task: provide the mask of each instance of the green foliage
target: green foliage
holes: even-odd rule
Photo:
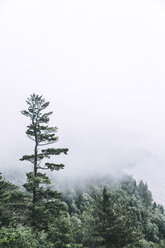
[[[58,148],[50,147],[43,149],[43,146],[51,145],[58,141],[58,137],[56,136],[57,128],[48,126],[49,120],[52,112],[44,112],[49,105],[42,96],[33,94],[27,99],[28,109],[20,112],[30,119],[30,123],[27,127],[26,134],[34,142],[34,153],[30,155],[24,155],[20,160],[32,163],[33,170],[27,173],[27,181],[24,185],[26,192],[21,191],[18,187],[4,180],[0,173],[0,247],[7,248],[91,248],[165,248],[165,215],[163,206],[152,201],[152,196],[147,185],[142,181],[137,185],[136,181],[131,177],[127,177],[117,182],[111,178],[92,179],[89,183],[85,182],[71,187],[64,192],[61,199],[61,193],[55,191],[51,185],[51,181],[46,173],[42,173],[43,170],[56,171],[64,168],[65,165],[52,162],[48,162],[49,159],[62,153],[67,154],[68,148]]]
[[[132,177],[127,177],[117,185],[112,183],[113,179],[109,178],[109,184],[107,179],[102,178],[103,185],[108,185],[103,191],[99,180],[97,185],[96,181],[79,187],[76,186],[69,191],[68,189],[63,195],[63,199],[67,202],[69,208],[69,212],[71,216],[72,232],[73,239],[79,244],[83,244],[83,247],[91,248],[98,247],[120,247],[129,248],[158,247],[163,247],[165,236],[165,222],[164,209],[163,207],[152,202],[151,194],[148,190],[147,186],[142,181],[138,186]]]
[[[88,247],[123,247],[128,244],[134,245],[138,244],[138,242],[142,236],[140,233],[140,231],[132,227],[132,219],[131,212],[129,212],[121,198],[117,198],[114,196],[110,196],[110,195],[105,187],[103,190],[102,196],[97,196],[95,199],[92,211],[90,213],[87,219],[87,225],[93,226],[93,228],[89,227],[88,232],[87,240],[85,240],[85,245]],[[93,218],[90,216],[92,214]]]
[[[4,227],[0,229],[0,247],[7,248],[20,248],[24,247],[29,248],[38,248],[53,247],[51,243],[49,244],[47,240],[46,239],[46,234],[42,232],[38,233],[36,233],[31,229],[29,227],[25,227],[19,226],[21,227],[13,228],[6,228]]]
[[[46,245],[43,247],[48,247],[61,248],[65,247],[70,244],[69,225],[66,208],[65,204],[61,202],[60,198],[61,194],[54,190],[51,186],[51,181],[46,173],[40,172],[43,170],[57,171],[64,168],[64,164],[59,164],[52,162],[47,162],[52,156],[56,156],[62,153],[67,155],[68,149],[66,148],[57,148],[51,147],[43,149],[43,146],[51,145],[58,141],[58,137],[56,135],[57,127],[49,127],[48,125],[50,116],[53,112],[44,112],[49,105],[42,96],[40,96],[33,94],[27,100],[28,109],[20,112],[30,119],[30,123],[27,127],[26,133],[28,137],[33,141],[34,145],[34,153],[29,155],[25,155],[19,160],[29,162],[33,165],[33,170],[27,173],[27,182],[23,185],[27,191],[30,201],[27,203],[26,208],[27,217],[26,220],[26,225],[34,230],[34,233],[38,232],[45,234]]]
[[[49,225],[48,234],[48,240],[49,240],[54,244],[54,248],[65,248],[69,245],[71,241],[70,232],[70,220],[68,214],[67,216],[65,212],[61,213],[59,217],[54,219],[54,221]]]
[[[24,186],[28,192],[32,193],[33,197],[32,198],[33,204],[42,199],[46,199],[53,195],[52,190],[48,189],[48,185],[50,185],[50,179],[43,173],[39,172],[39,170],[59,170],[64,168],[63,164],[45,162],[45,159],[49,159],[53,156],[59,155],[62,153],[67,154],[68,150],[67,148],[52,148],[41,149],[42,146],[50,145],[55,143],[59,139],[56,135],[57,127],[49,127],[48,125],[50,116],[53,112],[46,112],[48,113],[42,112],[49,106],[49,102],[46,102],[44,98],[40,96],[33,94],[27,100],[28,109],[20,112],[30,119],[30,123],[27,127],[26,133],[29,138],[34,142],[34,154],[29,155],[25,155],[19,160],[23,161],[27,161],[33,164],[33,171],[27,174],[27,182]],[[51,197],[55,197],[57,195],[56,193]]]
[[[26,208],[25,206],[28,200],[28,196],[15,185],[14,185],[9,182],[5,181],[2,177],[1,172],[0,175],[0,227],[3,226],[8,227],[10,224],[12,218],[12,225],[15,226],[17,225],[17,222],[23,223],[25,220],[25,216]]]
[[[1,223],[0,230],[0,247],[12,247],[17,248],[21,247],[48,248],[138,248],[165,248],[165,221],[164,208],[161,206],[152,202],[148,197],[150,194],[141,182],[141,186],[137,185],[134,179],[128,178],[121,182],[117,187],[108,186],[101,189],[100,184],[95,183],[94,189],[90,184],[79,188],[77,187],[69,189],[63,195],[63,203],[60,199],[59,193],[53,190],[48,192],[46,200],[45,195],[46,189],[43,189],[43,197],[41,187],[39,187],[39,197],[34,205],[31,201],[27,204],[30,195],[19,190],[18,187],[7,182],[1,176],[0,179],[0,219]],[[36,185],[38,182],[37,180],[49,180],[47,176],[36,178]],[[143,195],[142,187],[145,193]]]

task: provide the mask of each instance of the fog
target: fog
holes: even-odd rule
[[[93,174],[106,174],[111,173],[118,175],[124,172],[133,174],[138,180],[142,179],[146,181],[153,192],[154,199],[164,204],[163,199],[165,195],[162,191],[164,185],[165,171],[164,167],[165,161],[165,76],[164,72],[165,64],[165,6],[164,1],[140,0],[141,1],[128,0],[124,1],[72,0],[53,1],[33,0],[25,1],[19,0],[0,0],[0,97],[1,129],[0,128],[1,146],[0,154],[1,160],[0,170],[10,174],[16,168],[18,174],[30,169],[30,165],[19,161],[21,156],[32,152],[33,143],[27,139],[25,133],[28,120],[19,111],[26,108],[26,98],[32,93],[42,94],[50,103],[50,109],[54,112],[51,119],[51,124],[58,127],[59,142],[55,146],[69,148],[68,157],[61,156],[60,160],[65,162],[66,168],[58,174],[69,178]]]

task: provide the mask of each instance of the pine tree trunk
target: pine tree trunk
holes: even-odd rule
[[[37,162],[38,148],[37,150],[38,146],[38,143],[36,131],[36,126],[35,129],[35,142],[34,157],[34,180],[36,176],[37,178]],[[37,200],[36,197],[36,188],[35,183],[34,181],[33,192],[33,203],[34,205]]]

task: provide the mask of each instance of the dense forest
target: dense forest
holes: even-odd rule
[[[49,159],[62,153],[67,154],[68,148],[54,148],[52,145],[59,139],[56,135],[57,128],[48,126],[49,117],[53,112],[42,112],[48,107],[49,103],[41,96],[33,94],[27,99],[28,109],[20,112],[31,120],[30,124],[27,128],[26,134],[34,142],[34,154],[25,155],[19,160],[31,162],[33,170],[27,173],[27,180],[23,186],[23,189],[4,179],[2,174],[0,174],[0,247],[9,248],[78,248],[165,248],[165,214],[163,206],[153,202],[151,193],[148,189],[147,185],[142,181],[137,184],[135,180],[130,176],[126,176],[119,180],[116,180],[110,176],[100,178],[95,177],[90,179],[68,184],[68,186],[63,188],[62,193],[55,190],[48,175],[41,171],[57,171],[64,168],[64,164],[57,164]],[[43,149],[47,144],[51,147]]]
[[[31,201],[31,195],[12,184],[4,180],[1,175],[0,182],[0,247],[7,247],[20,248],[24,247],[31,248],[31,247],[38,248],[42,247],[53,248],[78,248],[82,247],[91,248],[103,248],[110,247],[123,248],[134,248],[165,247],[165,215],[163,206],[159,205],[152,201],[151,193],[142,181],[138,185],[132,177],[126,177],[119,182],[115,182],[111,177],[100,179],[96,179],[78,186],[77,184],[66,189],[62,194],[58,194],[54,200],[46,199],[35,204],[35,210]]]

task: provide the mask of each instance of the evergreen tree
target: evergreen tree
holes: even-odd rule
[[[46,240],[47,235],[43,232],[33,232],[35,231],[28,227],[19,226],[19,227],[14,228],[8,227],[10,228],[2,227],[0,230],[0,247],[5,248],[23,248],[21,247],[30,248],[54,248],[54,245]]]
[[[60,195],[57,191],[53,190],[50,186],[51,182],[49,178],[46,174],[41,172],[41,170],[51,170],[49,171],[59,170],[64,168],[64,164],[59,164],[52,162],[45,161],[45,159],[49,159],[53,156],[59,155],[62,153],[67,154],[68,150],[67,148],[54,148],[50,147],[43,149],[43,146],[51,145],[58,141],[58,137],[56,135],[57,127],[49,127],[48,125],[50,116],[53,112],[45,112],[45,109],[49,106],[49,102],[46,102],[44,98],[40,96],[33,94],[27,100],[28,109],[20,112],[30,119],[30,123],[27,127],[26,133],[28,137],[34,142],[34,153],[29,155],[25,155],[19,160],[31,162],[33,166],[33,171],[27,173],[27,183],[24,184],[24,186],[28,192],[32,194],[32,204],[30,207],[31,216],[30,217],[31,225],[38,228],[42,230],[48,229],[49,222],[52,215],[58,215],[62,207],[62,203],[58,201]]]
[[[3,178],[0,172],[0,227],[4,226],[7,227],[10,225],[11,226],[16,226],[18,222],[21,223],[23,223],[25,218],[24,213],[25,215],[25,209],[27,198],[23,191],[22,191],[15,185],[3,179]]]
[[[102,196],[98,195],[95,198],[94,204],[90,211],[85,213],[85,217],[83,225],[84,225],[85,229],[83,240],[85,247],[94,248],[123,248],[130,244],[130,247],[139,247],[139,241],[143,236],[140,230],[132,226],[132,217],[131,212],[126,206],[120,197],[116,195],[109,194],[105,187],[103,190]]]

